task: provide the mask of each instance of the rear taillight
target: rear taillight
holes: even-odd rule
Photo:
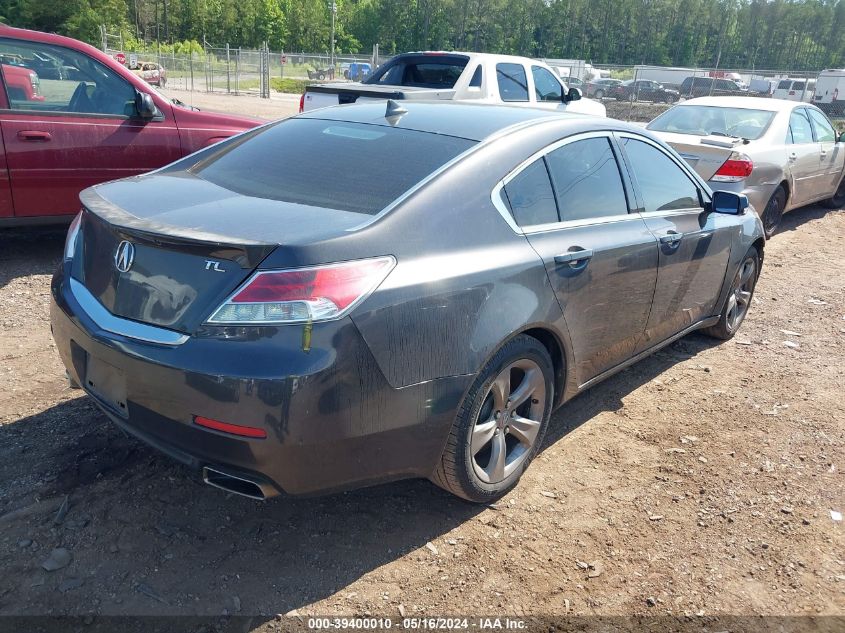
[[[321,321],[334,319],[344,316],[378,287],[396,264],[392,255],[378,258],[278,271],[259,271],[248,280],[225,302],[212,315],[207,323],[222,325],[276,324]]]
[[[299,103],[299,113],[300,113],[304,112],[304,110],[305,93],[303,93],[300,98]]]
[[[742,153],[734,151],[711,178],[711,180],[721,182],[738,182],[750,176],[753,170],[753,162],[750,157]]]
[[[70,224],[66,239],[64,253],[64,260],[72,260],[74,256],[81,222],[82,213],[80,211]]]

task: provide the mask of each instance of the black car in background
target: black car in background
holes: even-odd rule
[[[609,78],[601,78],[587,82],[584,86],[584,96],[600,100],[603,98],[611,95],[613,89],[617,86],[622,83],[622,80]]]
[[[747,313],[762,260],[764,240],[760,220],[740,194],[712,191],[674,151],[640,127],[601,117],[505,106],[388,101],[327,108],[263,126],[209,147],[155,172],[86,189],[52,285],[51,324],[57,348],[70,376],[119,427],[202,472],[206,483],[251,497],[324,492],[410,477],[426,477],[450,492],[475,502],[489,502],[510,490],[540,449],[553,409],[624,367],[696,329],[726,340],[734,335]],[[352,165],[367,164],[367,179]]]
[[[636,100],[637,101],[648,101],[658,103],[674,103],[678,101],[680,97],[678,90],[666,88],[661,84],[651,80],[627,80],[614,87],[610,95],[618,101]]]
[[[729,79],[705,77],[687,77],[682,83],[679,90],[681,96],[686,98],[706,96],[729,96],[748,95],[748,90],[742,88],[735,82]]]

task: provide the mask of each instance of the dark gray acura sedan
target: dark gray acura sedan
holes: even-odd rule
[[[647,131],[614,120],[520,108],[456,104],[382,102],[322,109],[250,131],[147,175],[100,185],[82,192],[83,210],[71,226],[62,263],[52,282],[52,329],[71,381],[81,386],[116,424],[169,455],[201,470],[206,483],[252,497],[317,493],[409,477],[425,477],[464,499],[487,503],[511,489],[538,451],[554,408],[608,376],[695,329],[727,340],[745,318],[763,258],[763,229],[742,195],[712,191],[676,154]]]

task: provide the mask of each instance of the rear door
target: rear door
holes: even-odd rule
[[[659,255],[657,284],[650,316],[639,351],[649,348],[714,314],[718,297],[726,271],[732,240],[733,223],[729,217],[704,211],[704,191],[679,162],[656,143],[639,136],[620,133],[619,138],[631,177],[636,189],[639,209],[646,224],[659,242]]]
[[[825,115],[815,108],[807,108],[806,111],[809,115],[820,152],[820,171],[818,179],[817,198],[822,199],[829,198],[834,194],[840,183],[845,165],[845,146],[837,141],[837,136],[833,127]]]
[[[0,118],[0,223],[5,218],[11,218],[14,214],[14,208],[11,193],[11,188],[8,171],[5,148],[2,133],[3,124]],[[0,109],[6,109],[8,106],[5,91],[0,91]]]
[[[45,58],[53,60],[61,72],[38,77],[42,100],[31,100],[18,93],[7,94],[8,107],[0,112],[16,216],[46,216],[75,214],[80,208],[78,194],[82,189],[97,183],[142,173],[161,166],[181,157],[179,134],[170,112],[150,120],[138,119],[134,105],[136,92],[134,86],[111,69],[80,52],[62,47],[7,38],[0,40],[0,54],[18,58],[25,67],[40,68],[38,61]]]
[[[789,129],[787,135],[787,159],[791,176],[792,206],[802,206],[817,198],[818,180],[821,159],[820,154],[820,147],[814,138],[813,129],[805,108],[796,108],[790,115]]]
[[[639,345],[648,319],[657,273],[657,242],[638,213],[629,213],[626,190],[610,136],[606,133],[591,133],[572,137],[551,146],[526,167],[505,180],[503,199],[531,244],[543,260],[552,286],[560,303],[571,337],[578,382],[582,384],[631,357]]]

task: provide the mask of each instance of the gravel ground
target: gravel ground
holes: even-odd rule
[[[456,500],[425,481],[404,482],[323,498],[252,502],[203,485],[195,474],[121,433],[78,391],[69,390],[50,333],[48,315],[49,278],[61,255],[63,230],[7,230],[0,235],[0,420],[0,615],[249,614],[269,630],[274,614],[427,616],[476,613],[522,616],[573,615],[834,615],[845,616],[845,525],[834,512],[845,512],[845,212],[810,207],[786,214],[781,231],[771,240],[751,313],[734,341],[720,343],[699,335],[690,335],[575,399],[556,413],[543,450],[515,490],[494,507],[476,507]],[[794,630],[810,630],[802,619]]]

